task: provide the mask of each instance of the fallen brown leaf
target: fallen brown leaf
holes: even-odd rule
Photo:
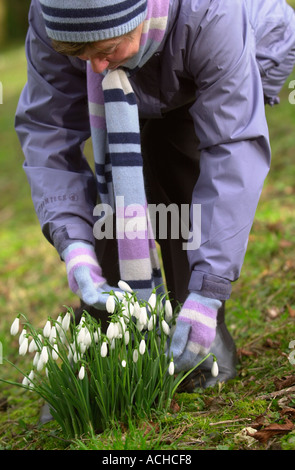
[[[273,436],[286,434],[294,429],[294,424],[287,418],[285,422],[286,423],[280,424],[274,423],[269,425],[264,428],[259,430],[254,433],[247,433],[252,437],[253,437],[263,444],[267,443],[269,439],[273,437]],[[253,427],[252,424],[251,427]]]
[[[289,387],[295,384],[295,375],[285,376],[287,377],[277,378],[277,376],[274,380],[274,384],[276,388],[276,390],[281,390],[285,388]]]

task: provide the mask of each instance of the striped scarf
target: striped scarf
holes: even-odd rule
[[[91,133],[98,189],[101,202],[110,205],[116,214],[116,235],[117,239],[120,275],[121,279],[127,282],[133,290],[138,292],[139,297],[146,300],[150,294],[152,289],[163,284],[158,256],[153,233],[149,217],[144,185],[138,110],[135,96],[128,78],[128,71],[119,68],[104,74],[95,74],[88,62],[87,71],[88,95]],[[148,9],[146,18],[144,22],[139,52],[127,65],[134,70],[143,66],[157,50],[165,34],[169,5],[169,0],[148,0]]]

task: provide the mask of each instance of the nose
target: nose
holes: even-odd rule
[[[109,65],[109,61],[105,59],[101,59],[97,57],[95,58],[90,59],[90,62],[93,72],[98,73],[102,73]]]

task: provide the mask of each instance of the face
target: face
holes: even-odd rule
[[[140,40],[142,32],[143,22],[130,34],[107,40],[99,41],[92,43],[91,46],[85,48],[84,53],[78,57],[83,60],[90,61],[92,69],[95,73],[102,73],[105,69],[114,70],[125,63],[138,53],[140,44]]]

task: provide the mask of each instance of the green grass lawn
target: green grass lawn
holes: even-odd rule
[[[229,383],[200,393],[176,395],[178,406],[165,416],[157,416],[151,424],[133,422],[127,429],[118,427],[107,431],[95,438],[69,442],[64,440],[54,422],[40,428],[37,424],[41,401],[32,393],[26,393],[17,388],[0,384],[0,448],[5,449],[245,449],[295,449],[295,432],[292,428],[295,422],[295,366],[289,362],[289,342],[295,339],[295,223],[294,212],[295,190],[295,106],[288,102],[288,85],[282,92],[280,106],[267,110],[273,153],[272,167],[264,188],[249,241],[248,249],[241,277],[233,286],[233,294],[227,305],[227,324],[236,341],[240,359],[237,378]],[[22,169],[23,157],[14,129],[14,115],[19,95],[26,80],[26,69],[23,46],[0,53],[0,80],[3,85],[3,103],[0,107],[0,218],[1,222],[0,241],[0,316],[1,320],[0,339],[4,356],[21,367],[26,366],[27,359],[17,357],[17,340],[12,340],[9,334],[10,324],[18,313],[23,312],[35,326],[43,325],[48,316],[56,317],[68,305],[75,306],[78,299],[69,291],[64,267],[55,251],[42,236],[31,200],[29,187]],[[18,381],[22,379],[16,371],[4,364],[0,364],[0,376]],[[250,439],[243,430],[248,426],[259,429],[260,439]],[[278,397],[275,392],[280,388]]]

